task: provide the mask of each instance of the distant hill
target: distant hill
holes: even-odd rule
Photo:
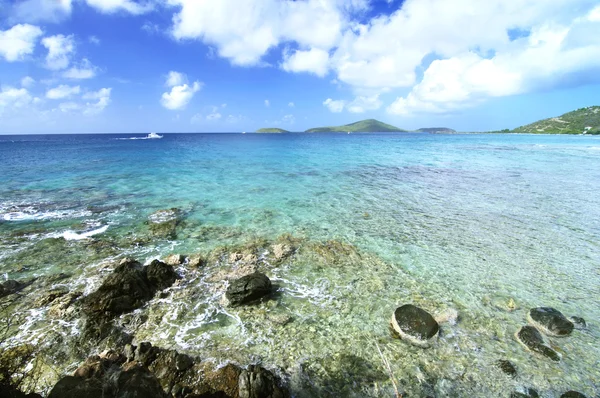
[[[591,106],[566,113],[560,116],[546,119],[522,126],[510,131],[512,133],[527,133],[550,134],[600,134],[600,106]]]
[[[419,132],[436,133],[456,133],[456,130],[444,127],[431,127],[429,128],[421,128],[415,131]]]
[[[289,133],[289,131],[283,129],[277,128],[261,128],[256,131],[256,133]]]
[[[384,123],[374,119],[368,119],[345,125],[339,126],[323,127],[313,128],[305,131],[308,133],[321,132],[405,132],[406,130],[401,129],[397,127]]]

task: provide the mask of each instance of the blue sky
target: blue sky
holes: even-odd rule
[[[240,132],[273,125],[297,132],[316,126],[343,124],[372,117],[407,129],[444,125],[462,131],[482,131],[514,127],[585,106],[600,105],[600,0],[523,0],[474,2],[470,0],[297,0],[0,0],[0,133]]]

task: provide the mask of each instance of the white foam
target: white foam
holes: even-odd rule
[[[29,221],[38,220],[55,219],[74,218],[87,217],[92,215],[91,211],[84,210],[80,211],[72,210],[55,211],[39,212],[32,208],[28,208],[23,211],[13,211],[2,214],[3,221]]]
[[[116,140],[140,140],[155,139],[159,139],[163,138],[163,136],[153,132],[144,137],[138,137],[120,138],[116,138]]]
[[[108,225],[103,226],[97,229],[81,233],[77,233],[69,230],[63,233],[63,238],[66,240],[81,240],[89,238],[92,236],[103,233],[104,232],[108,229]]]

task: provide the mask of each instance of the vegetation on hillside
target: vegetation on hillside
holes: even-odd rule
[[[283,129],[277,128],[261,128],[256,131],[256,133],[289,133],[289,131]]]
[[[305,131],[309,133],[320,132],[405,132],[406,130],[401,129],[397,127],[384,123],[374,119],[368,119],[345,125],[339,126],[322,127],[314,128]]]
[[[509,132],[516,133],[558,134],[600,134],[600,106],[590,106],[592,107],[581,108],[563,115],[538,121],[515,129]]]
[[[428,128],[420,128],[415,131],[419,132],[436,133],[456,133],[456,130],[444,127],[432,127]]]

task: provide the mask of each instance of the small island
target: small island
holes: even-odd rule
[[[430,127],[428,128],[420,128],[415,131],[417,132],[436,133],[440,133],[449,134],[456,133],[456,130],[450,128],[444,127]]]
[[[340,126],[322,127],[313,128],[306,130],[307,133],[324,132],[405,132],[407,131],[399,128],[382,122],[374,119],[366,119],[349,124]]]
[[[256,131],[256,133],[289,133],[291,132],[280,128],[261,128]]]

